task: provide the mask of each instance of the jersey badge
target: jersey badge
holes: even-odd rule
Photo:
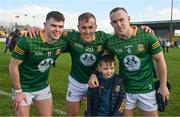
[[[100,45],[98,46],[97,47],[97,52],[99,52],[103,51],[103,47],[104,46]]]
[[[57,49],[56,51],[56,55],[62,54],[61,53],[61,49]]]
[[[137,47],[137,51],[141,52],[144,51],[144,45],[142,44],[138,44]]]

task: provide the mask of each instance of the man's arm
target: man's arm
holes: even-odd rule
[[[21,89],[20,81],[19,78],[20,80],[19,75],[19,68],[18,70],[19,63],[20,65],[22,61],[20,60],[18,60],[12,57],[10,61],[9,67],[10,77],[11,75],[11,80],[13,84],[15,90],[17,90]]]
[[[154,59],[156,63],[156,67],[158,74],[158,75],[160,79],[160,86],[158,90],[158,94],[159,92],[162,96],[164,101],[169,99],[170,92],[169,91],[167,87],[167,70],[165,60],[162,52],[161,52],[159,53],[158,53],[154,55],[153,56]]]
[[[91,74],[91,75],[88,82],[88,87],[93,88],[100,86],[99,85],[99,84],[96,74]]]
[[[18,110],[20,106],[19,105],[22,100],[25,100],[23,101],[27,102],[27,98],[26,97],[22,91],[20,81],[19,69],[18,68],[19,64],[23,63],[22,62],[22,60],[18,60],[14,58],[11,58],[9,66],[9,70],[12,83],[13,83],[13,87],[15,91],[15,97],[14,95],[13,105],[16,110]]]

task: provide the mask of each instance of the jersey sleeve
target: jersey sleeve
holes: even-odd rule
[[[24,60],[26,51],[28,50],[28,44],[26,39],[24,38],[20,38],[17,43],[15,47],[13,52],[12,53],[12,57],[13,57],[20,60]]]
[[[64,49],[63,53],[68,52],[69,52],[69,44],[72,37],[71,34],[72,36],[72,32],[64,31],[61,37],[61,38],[63,41],[65,46],[63,46],[67,48],[64,48]]]
[[[156,36],[151,34],[149,34],[149,39],[148,37],[149,44],[149,48],[151,55],[157,54],[158,53],[162,51],[162,49],[158,40]]]

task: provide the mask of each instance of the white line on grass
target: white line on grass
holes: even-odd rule
[[[13,95],[5,91],[1,90],[0,91],[0,95],[3,95],[11,97]],[[62,111],[58,109],[54,109],[53,111],[57,113],[62,115],[66,115],[66,112],[64,111]]]
[[[4,91],[0,90],[0,95],[3,95],[11,97],[11,94]]]

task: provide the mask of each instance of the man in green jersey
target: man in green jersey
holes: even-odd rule
[[[103,46],[105,42],[106,37],[110,35],[100,31],[96,31],[96,27],[97,27],[96,23],[96,19],[94,15],[91,13],[87,12],[82,14],[81,14],[78,19],[78,26],[79,32],[64,32],[61,38],[67,42],[68,43],[68,47],[67,51],[70,53],[72,60],[71,70],[69,76],[68,75],[69,82],[66,96],[67,102],[67,115],[70,116],[77,116],[79,112],[80,106],[80,102],[85,95],[88,87],[87,83],[89,79],[89,77],[97,67],[97,63],[100,57],[103,53],[104,48]],[[33,30],[29,32],[30,34],[34,30],[38,33],[39,29],[30,29]]]
[[[136,27],[130,27],[130,17],[127,12],[124,8],[116,7],[118,8],[113,9],[110,13],[111,24],[115,31],[115,35],[112,36],[107,42],[105,48],[111,53],[115,54],[119,61],[119,65],[120,75],[123,75],[125,78],[126,100],[126,108],[125,106],[124,116],[133,116],[133,110],[136,106],[140,108],[141,116],[158,116],[156,98],[155,100],[154,77],[154,67],[153,60],[155,61],[157,70],[160,80],[160,87],[158,91],[162,96],[164,101],[168,99],[170,94],[166,85],[167,79],[167,74],[166,65],[162,51],[159,43],[157,39],[154,35],[144,32],[143,30]],[[97,79],[92,78],[89,82],[90,87],[98,85]]]
[[[68,86],[66,97],[67,103],[67,115],[70,116],[77,116],[79,112],[80,106],[80,102],[86,93],[88,87],[87,83],[89,79],[89,77],[97,67],[97,64],[100,57],[103,53],[104,51],[104,47],[106,40],[107,37],[108,39],[110,35],[105,33],[101,31],[96,31],[97,26],[96,23],[96,19],[95,17],[92,13],[86,12],[82,14],[81,14],[78,19],[78,26],[79,32],[71,32],[63,33],[62,38],[67,41],[68,45],[68,52],[70,53],[72,60],[71,70],[69,75],[68,77],[69,81]],[[32,32],[34,32],[33,30],[32,28]],[[34,31],[37,32],[39,31]]]
[[[89,77],[97,67],[97,63],[104,50],[104,46],[105,40],[108,35],[101,31],[96,31],[96,27],[97,27],[96,23],[96,19],[94,15],[91,13],[87,12],[82,14],[81,14],[78,19],[78,26],[79,32],[71,32],[67,33],[67,35],[63,37],[67,42],[69,46],[68,50],[71,56],[72,60],[72,64],[70,73],[68,77],[69,81],[66,97],[67,103],[67,115],[70,116],[77,116],[79,112],[80,106],[80,102],[85,95],[88,87],[87,83],[89,79]]]
[[[9,65],[9,69],[11,78],[13,85],[13,107],[16,115],[19,116],[30,116],[30,106],[33,100],[36,106],[40,116],[52,116],[52,107],[53,109],[52,97],[48,80],[49,71],[50,67],[54,62],[60,54],[66,47],[65,41],[59,39],[63,31],[65,18],[64,18],[63,14],[57,11],[53,11],[48,13],[44,25],[45,30],[41,32],[40,33],[37,37],[36,39],[32,39],[31,40],[29,36],[25,37],[22,37],[18,42],[12,54],[12,57]]]

